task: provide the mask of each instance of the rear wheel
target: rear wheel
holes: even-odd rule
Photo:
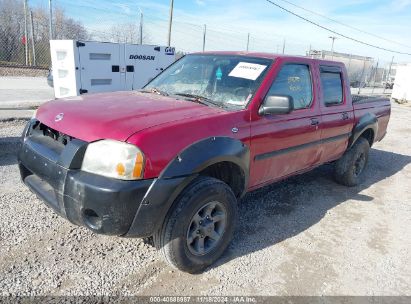
[[[154,237],[154,242],[156,246],[161,252],[166,261],[174,267],[186,272],[193,273],[200,272],[217,260],[222,254],[231,240],[238,215],[237,206],[237,201],[230,187],[223,182],[217,179],[209,177],[199,177],[185,189],[175,203],[173,208],[164,222],[162,227]]]
[[[360,137],[354,145],[336,162],[335,167],[335,178],[338,183],[348,186],[356,186],[361,182],[362,178],[362,174],[367,164],[370,146],[368,141],[364,138]]]

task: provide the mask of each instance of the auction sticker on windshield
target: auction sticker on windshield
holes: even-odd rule
[[[247,79],[252,80],[256,80],[261,74],[265,69],[268,66],[258,64],[243,62],[239,62],[235,68],[230,72],[229,76],[234,77]]]

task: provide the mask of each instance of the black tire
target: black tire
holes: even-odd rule
[[[360,137],[350,149],[336,162],[335,167],[335,180],[339,183],[343,185],[352,187],[358,185],[362,180],[363,172],[368,162],[368,158],[369,154],[370,146],[369,142],[364,138]]]
[[[197,273],[202,271],[217,260],[223,253],[231,241],[238,217],[237,202],[235,195],[229,186],[223,182],[217,179],[209,177],[199,177],[192,182],[182,193],[177,199],[165,220],[161,229],[153,236],[154,244],[161,253],[168,264],[182,271],[190,273]],[[221,221],[216,218],[224,218],[224,229],[217,234],[221,238],[216,241],[212,238],[204,235],[210,233],[211,230],[215,230],[222,227]],[[200,227],[196,221],[199,218],[205,220],[205,214],[212,208],[214,204],[220,209],[212,209],[213,214],[206,218],[207,223]],[[201,230],[201,241],[198,227],[202,229],[208,225],[207,231],[203,236],[203,230]],[[196,249],[200,248],[204,249],[204,254],[197,254]],[[200,216],[203,211],[208,211],[203,214],[204,218]],[[208,243],[208,253],[205,249]],[[195,239],[191,236],[196,233]],[[214,217],[216,220],[215,224],[213,221]],[[195,240],[189,244],[192,239]],[[198,245],[202,242],[202,246]]]

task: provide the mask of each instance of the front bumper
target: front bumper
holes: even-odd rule
[[[66,146],[59,145],[50,137],[30,136],[30,129],[33,122],[30,122],[25,131],[23,143],[18,155],[18,161],[22,180],[34,193],[59,214],[75,224],[85,226],[97,233],[109,235],[126,235],[133,224],[133,236],[146,236],[154,231],[147,231],[147,227],[141,227],[137,215],[146,194],[154,180],[125,181],[104,177],[79,170],[88,143],[73,138]],[[154,216],[155,211],[150,208],[146,216]]]

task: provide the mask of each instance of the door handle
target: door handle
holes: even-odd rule
[[[342,113],[342,119],[344,120],[348,120],[349,118],[349,116],[347,112],[343,112],[345,113]]]
[[[319,124],[319,120],[316,118],[312,118],[311,121],[311,125],[316,126],[320,125]]]

